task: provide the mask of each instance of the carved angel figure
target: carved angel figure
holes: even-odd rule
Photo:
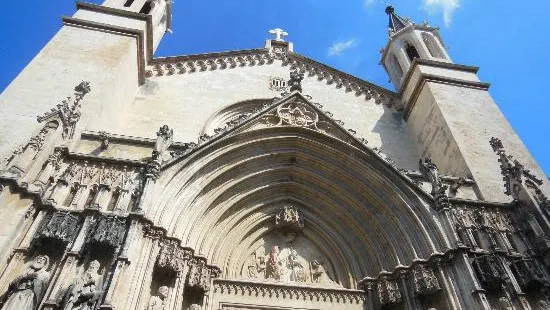
[[[150,298],[147,310],[165,310],[165,305],[164,303],[167,297],[169,292],[169,288],[166,286],[162,286],[158,288],[158,294]]]
[[[7,299],[2,308],[2,310],[34,310],[36,309],[46,290],[50,275],[47,271],[49,264],[49,257],[45,255],[42,255],[35,258],[34,262],[31,265],[25,272],[25,273],[13,280],[10,284],[6,295]]]
[[[87,270],[81,277],[76,279],[67,289],[62,301],[62,310],[89,310],[93,309],[101,294],[101,277],[98,273],[101,264],[96,260],[93,260],[90,264]]]
[[[314,260],[311,262],[311,266],[312,274],[311,272],[312,282],[315,283],[319,283],[323,284],[332,283],[332,281],[328,275],[323,265],[323,261],[318,260]]]

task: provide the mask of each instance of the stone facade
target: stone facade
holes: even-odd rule
[[[152,54],[170,24],[170,0],[107,0],[102,6],[79,3],[74,17],[64,18],[65,26],[1,95],[2,113],[0,152],[5,153],[0,170],[0,310],[146,309],[150,310],[375,309],[549,309],[550,209],[548,187],[539,168],[499,111],[472,67],[453,64],[435,28],[417,25],[396,15],[389,6],[390,38],[382,60],[399,92],[395,93],[294,53],[292,44],[281,40],[284,30],[272,30],[278,37],[259,49],[152,59]]]

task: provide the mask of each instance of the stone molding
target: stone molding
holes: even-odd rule
[[[147,68],[145,77],[149,77],[180,74],[187,74],[196,72],[231,69],[239,67],[272,64],[275,59],[282,58],[283,66],[289,66],[292,68],[299,68],[302,73],[307,73],[308,77],[317,76],[319,81],[326,80],[328,85],[333,84],[338,88],[342,88],[347,92],[355,92],[356,96],[364,95],[366,100],[374,98],[376,103],[383,103],[388,106],[393,107],[397,110],[401,110],[401,106],[398,95],[391,91],[320,63],[295,53],[289,52],[282,57],[272,54],[266,49],[254,49],[248,50],[194,55],[162,58],[153,60]]]
[[[140,30],[117,26],[85,20],[71,17],[63,16],[62,20],[65,25],[87,29],[94,30],[125,36],[136,38],[137,50],[137,56],[138,77],[139,85],[142,85],[145,81],[145,67],[146,61],[144,47],[144,32]]]
[[[221,269],[216,266],[206,264],[206,258],[196,255],[194,249],[182,246],[181,240],[177,238],[167,236],[166,228],[155,226],[147,220],[145,221],[142,227],[143,232],[145,237],[159,241],[161,250],[160,251],[157,263],[164,267],[169,267],[178,273],[182,272],[184,264],[200,265],[208,269],[209,274],[214,278],[218,278],[221,273]]]
[[[218,279],[214,281],[214,292],[223,294],[236,295],[241,295],[268,297],[274,297],[280,299],[288,299],[318,301],[327,302],[327,301],[346,304],[362,304],[366,298],[365,292],[360,290],[327,288],[312,286],[305,286],[281,284],[277,283],[255,282],[234,280]]]

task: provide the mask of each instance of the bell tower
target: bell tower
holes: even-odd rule
[[[38,130],[37,115],[45,113],[58,104],[71,92],[74,86],[83,81],[89,81],[92,90],[82,106],[82,116],[75,128],[76,132],[83,130],[107,130],[116,133],[118,122],[118,114],[128,108],[133,101],[138,87],[145,82],[145,66],[151,59],[165,32],[169,31],[171,22],[171,0],[107,0],[101,5],[80,2],[76,3],[76,11],[73,16],[63,16],[61,28],[45,46],[0,95],[1,116],[0,129],[0,157],[4,157],[17,148],[20,141],[26,141]]]
[[[503,194],[504,191],[500,166],[489,143],[492,137],[499,138],[513,150],[513,155],[531,171],[541,178],[545,175],[514,130],[508,122],[489,93],[489,83],[482,82],[477,75],[478,67],[454,63],[444,47],[443,41],[437,28],[431,27],[426,23],[419,25],[397,14],[392,6],[388,6],[385,11],[389,19],[389,36],[387,44],[382,53],[381,62],[399,94],[404,107],[403,116],[410,126],[422,157],[430,157],[443,173],[472,178],[476,181],[477,193],[480,199],[491,201],[501,201],[511,199]],[[550,188],[545,184],[546,193]]]
[[[400,88],[404,78],[409,69],[416,58],[452,63],[452,61],[445,49],[441,38],[438,29],[430,26],[426,23],[419,25],[412,23],[411,21],[396,14],[395,10],[392,6],[388,6],[385,11],[389,18],[388,31],[389,37],[389,41],[383,53],[382,62],[392,81],[396,89]]]

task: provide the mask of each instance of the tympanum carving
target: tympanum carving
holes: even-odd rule
[[[304,217],[301,211],[296,207],[290,205],[286,205],[279,209],[279,210],[275,216],[275,223],[276,227],[284,229],[298,230],[304,227]]]

